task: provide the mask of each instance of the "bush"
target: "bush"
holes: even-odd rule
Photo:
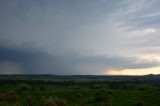
[[[95,98],[95,102],[100,102],[104,100],[104,97],[101,95],[97,95]]]
[[[87,102],[83,100],[80,101],[80,106],[88,106]]]
[[[140,102],[135,105],[136,106],[144,106],[143,103]]]
[[[106,98],[106,106],[112,106],[112,96],[110,95],[109,94]]]
[[[2,102],[1,104],[0,102],[0,106],[9,106],[7,102]]]
[[[55,99],[56,104],[59,106],[67,106],[67,101],[63,99]]]
[[[12,92],[8,92],[4,93],[0,93],[0,101],[16,101],[17,100],[17,96],[16,93]]]
[[[48,97],[50,98],[46,99],[45,104],[44,102],[44,106],[57,106],[56,102],[54,101],[52,97]]]
[[[27,101],[27,102],[29,106],[33,106],[33,100],[31,96],[29,95],[28,94]]]
[[[21,84],[17,89],[18,94],[20,92],[21,92],[33,89],[31,88],[32,87],[26,84]]]

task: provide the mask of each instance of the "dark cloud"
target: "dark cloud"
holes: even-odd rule
[[[19,68],[16,67],[19,66],[21,70],[21,73],[29,74],[42,73],[49,74],[47,73],[56,74],[102,74],[104,69],[105,70],[115,69],[119,70],[124,69],[129,69],[146,68],[153,67],[159,65],[157,62],[153,62],[142,60],[136,59],[138,58],[128,57],[123,57],[103,56],[82,56],[74,54],[72,55],[66,55],[60,56],[52,55],[52,56],[42,52],[35,52],[20,50],[16,49],[2,48],[1,46],[0,51],[0,61],[4,63],[7,63],[4,61],[9,61],[9,63],[13,63],[17,65],[8,64],[4,66],[9,66],[9,65],[16,68],[13,68],[14,70]],[[5,68],[6,73],[10,73],[10,71],[6,69]],[[4,71],[2,69],[0,73],[4,73]]]

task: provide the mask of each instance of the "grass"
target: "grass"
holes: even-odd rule
[[[88,87],[62,86],[50,86],[46,85],[34,87],[30,85],[24,84],[14,84],[6,85],[8,84],[4,85],[0,88],[0,106],[136,106],[140,105],[145,106],[156,106],[160,106],[160,93],[159,91],[149,90],[141,91],[143,90],[132,90],[114,89],[110,89],[101,87],[101,88],[92,87]]]

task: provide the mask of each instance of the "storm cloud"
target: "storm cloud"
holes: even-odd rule
[[[0,69],[2,74],[6,73],[7,74],[13,74],[17,73],[26,74],[51,74],[49,73],[56,74],[97,74],[104,73],[104,68],[105,70],[118,69],[116,70],[125,69],[132,69],[154,67],[159,65],[159,63],[155,61],[146,61],[131,57],[123,57],[103,56],[81,56],[76,54],[59,56],[55,55],[50,55],[42,52],[36,51],[38,52],[32,51],[27,51],[16,49],[0,48],[1,55],[0,56]]]
[[[155,67],[159,67],[160,58],[158,59],[160,51],[159,34],[160,23],[159,22],[160,15],[159,0],[140,0],[138,1],[132,0],[69,0],[2,0],[0,2],[0,73],[3,74],[17,73],[28,74],[98,74],[105,74],[104,71],[111,70],[136,69],[142,69]]]

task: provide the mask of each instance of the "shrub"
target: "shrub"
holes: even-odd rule
[[[112,106],[112,96],[110,95],[109,94],[106,98],[106,106]]]
[[[89,105],[85,102],[87,101],[80,101],[80,106],[87,106]]]
[[[63,99],[55,99],[56,104],[59,106],[67,106],[67,101]]]
[[[7,93],[0,93],[0,101],[16,101],[17,99],[17,95],[15,93],[9,92],[5,92]]]
[[[104,100],[104,97],[101,95],[97,95],[95,98],[95,102],[100,102]]]
[[[43,86],[40,86],[39,89],[40,90],[44,91],[45,90],[47,89]]]
[[[27,100],[28,106],[33,106],[33,100],[31,96],[29,95],[28,94]]]
[[[140,102],[135,105],[136,106],[144,106],[143,103]]]
[[[52,97],[48,97],[50,98],[46,99],[45,104],[44,102],[44,106],[57,106],[56,102],[54,101]]]
[[[8,97],[9,96],[5,93],[0,93],[0,101],[3,101],[7,99]]]
[[[1,104],[0,102],[0,106],[9,106],[7,102],[2,102]]]
[[[21,92],[29,90],[31,90],[31,86],[30,86],[26,84],[21,84],[17,89],[18,94],[20,92]]]

